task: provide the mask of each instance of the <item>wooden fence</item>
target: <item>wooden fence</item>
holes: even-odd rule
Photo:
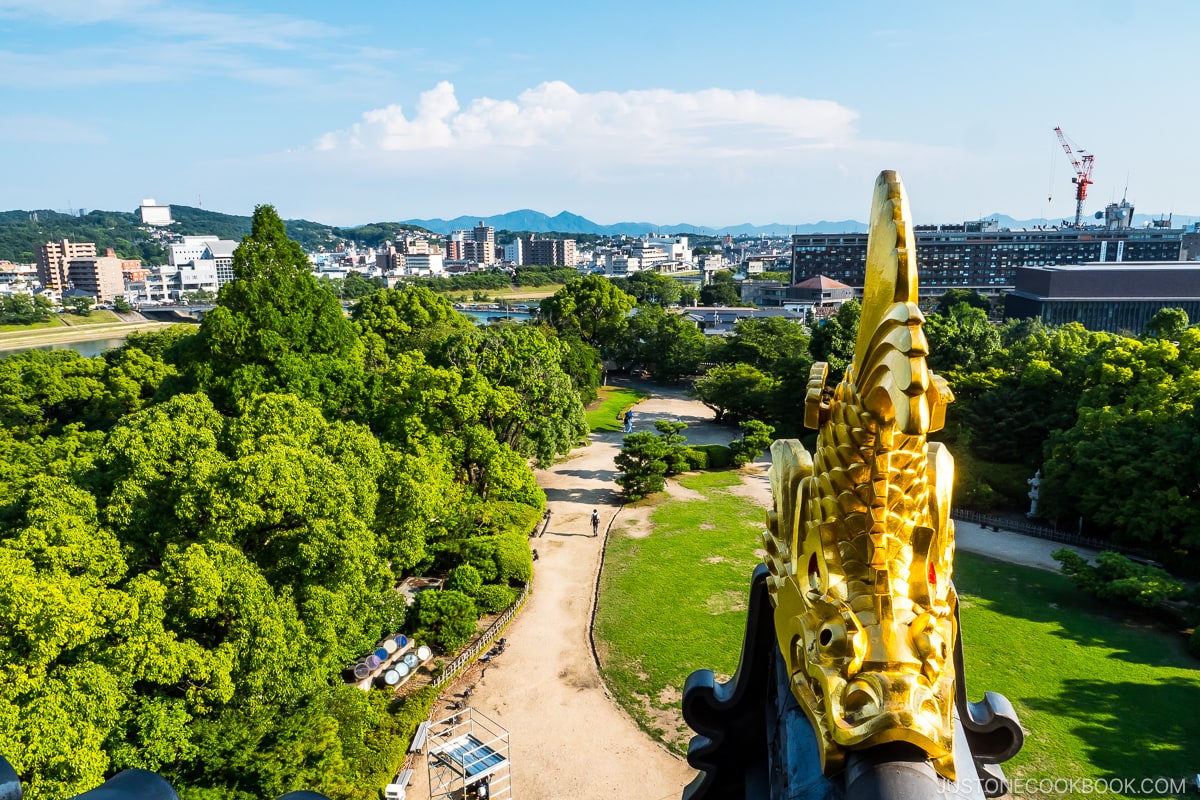
[[[431,685],[439,689],[451,680],[477,657],[484,649],[488,647],[522,607],[528,596],[531,585],[527,583],[513,604],[494,621],[482,635],[444,667],[440,675],[431,681]]]

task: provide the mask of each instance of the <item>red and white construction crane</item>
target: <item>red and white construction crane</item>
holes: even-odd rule
[[[1087,193],[1087,187],[1092,183],[1091,176],[1094,158],[1094,154],[1087,154],[1081,149],[1073,149],[1060,127],[1055,127],[1055,133],[1073,167],[1076,174],[1071,180],[1076,186],[1076,211],[1074,227],[1078,228],[1082,227],[1083,208]]]

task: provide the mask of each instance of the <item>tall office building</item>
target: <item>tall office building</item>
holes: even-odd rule
[[[481,220],[478,225],[471,231],[472,240],[477,246],[470,251],[467,255],[468,260],[473,260],[483,265],[490,265],[496,262],[495,243],[495,227],[485,225]]]
[[[36,255],[39,280],[44,288],[60,291],[68,287],[69,282],[68,269],[69,263],[76,259],[95,258],[97,254],[95,243],[87,242],[73,243],[66,239],[59,242],[49,242],[38,246]]]
[[[1114,213],[1104,227],[1000,229],[995,220],[984,220],[955,225],[914,225],[918,269],[922,290],[937,295],[950,288],[971,289],[990,294],[1013,290],[1017,268],[1087,263],[1170,262],[1185,258],[1185,230],[1156,227],[1135,229],[1127,224],[1132,215],[1132,206],[1113,204]],[[857,288],[863,287],[866,256],[867,233],[843,234],[801,234],[792,236],[792,283],[797,283],[823,275]]]

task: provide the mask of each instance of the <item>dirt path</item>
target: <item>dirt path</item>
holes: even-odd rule
[[[513,797],[523,800],[607,800],[614,798],[677,799],[696,771],[645,735],[605,691],[591,653],[588,630],[604,532],[616,519],[621,526],[631,521],[629,512],[621,510],[613,460],[623,433],[593,434],[588,447],[578,449],[550,469],[537,472],[538,482],[546,491],[552,519],[544,536],[531,541],[540,558],[535,565],[534,590],[528,604],[507,632],[508,648],[485,668],[478,664],[446,691],[433,716],[436,720],[448,715],[453,695],[474,684],[471,705],[509,730]],[[711,425],[709,412],[697,402],[656,396],[638,404],[635,430],[653,430],[653,420],[667,418],[687,421],[689,442],[729,442],[732,430]],[[414,763],[414,778],[407,795],[414,800],[429,797],[426,765],[423,759]],[[602,518],[601,538],[591,537],[590,515],[595,508]]]
[[[608,800],[612,798],[677,799],[696,771],[643,733],[605,691],[591,653],[589,626],[604,533],[613,524],[649,532],[647,510],[621,509],[613,460],[619,449],[622,433],[601,433],[550,469],[537,472],[538,482],[545,489],[552,518],[544,536],[531,541],[540,558],[535,565],[534,591],[524,610],[507,632],[507,650],[487,665],[476,664],[447,689],[433,714],[434,720],[449,716],[454,697],[469,685],[475,687],[469,704],[509,730],[512,796],[520,800]],[[657,394],[637,405],[635,431],[652,430],[656,419],[677,419],[688,423],[687,438],[692,443],[727,443],[737,431],[712,424],[710,412],[695,400]],[[959,547],[994,557],[1044,567],[1044,554],[1029,555],[1030,544],[1003,533],[982,534],[967,523],[958,523],[964,531]],[[748,470],[739,492],[768,508],[771,501],[766,475],[769,453]],[[430,797],[424,757],[409,763],[415,772],[407,796],[413,800]],[[591,537],[590,516],[595,508],[602,518],[601,538]]]

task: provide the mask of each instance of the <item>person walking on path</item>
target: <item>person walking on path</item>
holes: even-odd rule
[[[624,433],[632,433],[632,428],[634,416],[634,410],[631,408],[624,413],[624,422],[625,424]]]
[[[597,537],[600,523],[600,518],[597,510],[594,508],[591,516],[592,534],[593,537]]]

